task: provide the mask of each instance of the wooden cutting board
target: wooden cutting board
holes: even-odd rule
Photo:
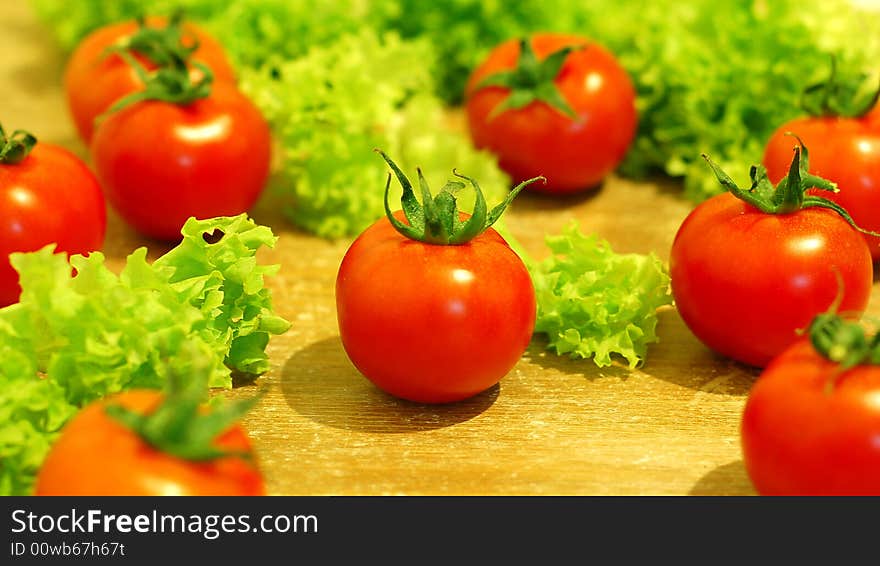
[[[280,239],[275,249],[261,252],[261,261],[281,264],[280,274],[268,281],[278,313],[292,321],[292,329],[270,342],[271,370],[253,384],[234,389],[229,396],[250,396],[258,389],[266,394],[246,420],[272,495],[448,494],[453,495],[753,495],[742,461],[738,434],[742,409],[757,372],[712,354],[693,337],[672,307],[661,310],[658,331],[661,341],[650,348],[646,365],[635,372],[622,367],[598,368],[589,360],[574,361],[545,351],[545,341],[536,337],[520,363],[499,385],[468,401],[447,406],[423,406],[397,400],[374,388],[348,361],[338,335],[333,291],[337,268],[350,241],[325,241],[299,231],[279,215],[268,194],[253,211],[254,220],[271,226]],[[545,233],[558,233],[570,220],[610,241],[616,252],[656,253],[665,261],[676,229],[691,208],[674,182],[636,183],[614,177],[592,195],[559,199],[522,194],[505,217],[511,232],[536,260],[546,256]],[[25,2],[10,2],[4,7],[3,26],[6,44],[16,48],[0,50],[0,84],[5,85],[0,117],[8,128],[27,128],[44,140],[63,145],[88,160],[86,149],[76,136],[65,107],[60,86],[64,57]],[[111,213],[105,252],[115,269],[134,248],[146,244],[153,259],[168,247],[140,238]],[[874,299],[870,310],[876,317],[880,312]]]

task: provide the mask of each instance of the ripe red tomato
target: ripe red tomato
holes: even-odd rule
[[[549,55],[566,47],[576,47],[566,57],[559,71],[538,92],[556,91],[575,113],[572,117],[542,100],[534,100],[519,108],[508,108],[493,114],[512,93],[510,88],[499,86],[480,87],[480,83],[493,74],[514,69],[522,58],[520,43],[514,39],[498,45],[472,73],[465,90],[465,106],[470,134],[476,147],[485,148],[497,155],[500,167],[513,177],[516,183],[541,174],[547,178],[546,185],[531,185],[530,190],[552,193],[570,193],[595,188],[622,161],[634,137],[637,124],[634,87],[629,77],[612,54],[599,44],[578,36],[544,33],[534,35],[530,41],[536,59],[546,62]]]
[[[779,127],[770,138],[766,147],[763,161],[772,182],[777,183],[787,172],[792,150],[799,143],[797,139],[785,132],[792,132],[810,148],[810,172],[837,183],[841,192],[834,194],[822,192],[822,195],[836,202],[847,210],[857,225],[866,230],[880,233],[880,123],[873,125],[869,115],[862,118],[825,117],[806,117],[793,120]],[[873,260],[880,260],[880,237],[862,234],[869,246]]]
[[[260,196],[269,174],[271,136],[269,126],[253,103],[233,85],[214,84],[210,95],[186,105],[177,105],[154,100],[138,102],[108,116],[96,130],[92,144],[92,152],[97,174],[112,206],[128,223],[145,235],[164,240],[179,240],[181,226],[191,215],[201,219],[219,216],[232,216],[248,211]]]
[[[21,162],[13,164],[0,162],[0,307],[17,302],[21,291],[17,273],[9,263],[9,253],[35,251],[51,243],[57,243],[56,251],[71,254],[82,254],[102,249],[106,227],[106,206],[100,187],[94,175],[80,159],[64,148],[40,141]]]
[[[670,254],[670,272],[673,297],[679,313],[692,332],[713,351],[750,365],[762,367],[798,338],[797,331],[806,328],[814,316],[826,310],[838,294],[837,273],[842,277],[844,291],[840,309],[849,312],[862,312],[867,306],[871,291],[873,274],[870,254],[860,234],[834,212],[821,208],[806,208],[789,214],[767,214],[725,192],[702,203],[689,214],[677,232]]]
[[[336,301],[340,335],[347,354],[359,371],[381,389],[397,397],[421,403],[446,403],[468,398],[494,385],[512,369],[530,342],[536,315],[535,293],[529,273],[521,260],[498,233],[490,228],[469,242],[459,245],[428,244],[408,239],[397,232],[387,218],[382,218],[362,233],[349,248],[340,266],[336,283]],[[394,216],[403,221],[403,213],[398,211]]]
[[[741,437],[744,460],[748,474],[756,490],[762,495],[880,495],[880,403],[880,365],[861,365],[842,371],[840,366],[818,353],[809,340],[803,338],[771,362],[752,387],[742,416]]]
[[[190,461],[166,454],[148,445],[136,434],[106,413],[108,403],[118,403],[129,409],[143,414],[151,411],[161,401],[161,393],[150,390],[131,390],[86,406],[63,428],[60,437],[55,441],[38,474],[35,491],[36,495],[119,495],[142,496],[173,495],[265,495],[265,489],[262,474],[254,463],[237,456],[229,456],[201,462]],[[251,453],[252,449],[247,433],[240,425],[234,425],[217,438],[216,447],[232,451]]]
[[[107,48],[118,44],[130,38],[140,28],[135,20],[106,25],[94,31],[79,43],[66,64],[63,81],[66,100],[77,130],[82,140],[89,144],[94,130],[94,120],[121,97],[143,89],[143,84],[134,69],[117,54],[105,52]],[[193,59],[207,65],[213,71],[215,82],[235,83],[235,74],[220,43],[195,24],[185,21],[183,28],[185,45],[192,46],[194,40],[198,40],[199,46],[192,55]],[[165,18],[156,17],[146,20],[149,27],[162,27],[168,24]],[[134,56],[148,70],[154,69],[155,65],[143,55]],[[191,74],[196,81],[201,75],[201,70],[194,67]]]

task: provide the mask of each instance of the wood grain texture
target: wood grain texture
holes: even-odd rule
[[[269,193],[252,212],[256,221],[272,226],[280,239],[275,249],[261,251],[261,261],[281,264],[280,274],[268,281],[278,312],[294,323],[290,331],[269,343],[271,370],[251,384],[239,386],[227,395],[234,397],[266,393],[247,420],[271,494],[312,495],[428,494],[435,495],[740,495],[753,493],[741,460],[738,432],[741,412],[757,371],[713,355],[692,336],[672,307],[661,311],[658,332],[661,342],[650,347],[647,364],[634,372],[621,367],[599,369],[590,361],[576,361],[546,353],[544,341],[536,337],[520,363],[499,385],[468,401],[446,406],[424,406],[397,400],[377,390],[355,370],[346,357],[337,332],[333,291],[336,271],[349,241],[328,242],[300,232],[280,216]],[[528,252],[538,259],[547,254],[543,237],[576,220],[583,231],[598,233],[620,252],[655,253],[666,261],[674,232],[691,207],[674,182],[636,183],[614,177],[591,195],[558,199],[522,194],[505,219],[510,230]],[[5,86],[0,117],[8,128],[27,128],[44,140],[64,145],[88,160],[87,150],[76,137],[59,88],[64,58],[32,13],[27,2],[7,2],[0,23],[11,49],[0,51],[0,80]],[[147,245],[153,259],[168,249],[165,245],[142,239],[111,213],[105,253],[115,269],[136,246]]]

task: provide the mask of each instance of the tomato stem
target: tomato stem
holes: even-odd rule
[[[816,316],[809,327],[809,338],[814,349],[822,356],[838,365],[838,369],[828,383],[826,388],[826,392],[833,390],[836,380],[841,374],[858,365],[880,365],[880,331],[869,335],[860,323],[847,321],[836,313],[836,308],[832,307],[828,312]]]
[[[139,19],[140,29],[125,42],[108,48],[107,53],[114,53],[123,59],[135,72],[144,85],[144,89],[130,94],[118,100],[96,120],[104,119],[107,114],[117,112],[130,105],[147,100],[156,100],[179,105],[186,105],[210,95],[214,76],[213,71],[203,63],[192,59],[192,55],[199,47],[198,39],[193,36],[191,44],[187,45],[181,28],[182,12],[177,11],[172,17],[166,27],[148,27],[143,20]],[[135,53],[143,55],[158,67],[150,72],[134,57]],[[190,74],[190,67],[195,67],[202,73],[198,80],[193,80]]]
[[[209,365],[207,361],[201,364],[195,364],[191,375],[184,375],[169,365],[165,394],[162,401],[155,410],[147,414],[137,413],[117,404],[111,404],[106,407],[107,414],[133,431],[148,445],[162,452],[190,461],[208,461],[220,458],[233,457],[248,459],[252,457],[249,452],[224,450],[217,447],[214,442],[218,436],[227,430],[257,403],[258,397],[242,400],[228,401],[220,405],[214,403],[209,411],[203,410],[208,394]],[[210,352],[195,352],[192,359],[211,360]]]
[[[165,26],[148,26],[144,17],[140,16],[136,19],[138,26],[137,31],[128,37],[120,45],[109,47],[106,51],[107,55],[121,51],[126,51],[140,54],[158,66],[180,65],[189,59],[192,54],[199,48],[200,42],[196,34],[184,35],[182,24],[184,14],[182,9],[177,9],[171,16]],[[189,45],[185,42],[190,41]]]
[[[7,136],[1,124],[0,126],[0,164],[5,164],[9,165],[21,163],[26,158],[37,142],[37,138],[28,132],[20,129],[13,132],[11,136]]]
[[[459,214],[455,193],[468,186],[460,180],[449,180],[437,196],[433,197],[420,168],[417,171],[422,199],[421,204],[416,196],[410,181],[397,165],[380,149],[375,149],[387,163],[403,188],[401,200],[402,209],[409,224],[403,223],[394,216],[389,206],[389,196],[392,173],[388,174],[385,188],[384,203],[387,218],[395,229],[405,237],[425,243],[441,245],[459,245],[464,244],[477,237],[497,221],[519,192],[527,186],[540,180],[546,183],[546,178],[540,176],[522,182],[512,189],[502,203],[489,210],[483,193],[477,181],[454,170],[452,174],[468,183],[475,190],[475,201],[474,208],[469,218],[462,222]]]
[[[835,212],[859,232],[880,237],[880,233],[869,231],[858,226],[847,211],[842,206],[824,197],[806,194],[811,188],[835,193],[840,192],[837,184],[827,179],[809,173],[809,165],[808,150],[801,139],[794,134],[788,133],[796,138],[800,144],[794,148],[794,156],[787,175],[775,187],[768,177],[766,168],[761,165],[753,165],[750,169],[751,186],[747,189],[742,189],[716,164],[705,154],[701,154],[713,171],[720,184],[737,198],[767,214],[790,214],[806,208],[826,208]]]
[[[545,59],[538,61],[528,38],[519,39],[520,53],[516,67],[511,70],[500,71],[486,77],[476,86],[477,90],[492,87],[502,87],[510,90],[509,95],[490,112],[489,120],[506,110],[523,108],[536,101],[540,101],[573,120],[578,116],[566,100],[554,82],[570,53],[584,47],[566,46],[550,54]]]

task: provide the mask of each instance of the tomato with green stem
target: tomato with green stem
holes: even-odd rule
[[[221,496],[266,495],[265,485],[248,434],[239,421],[257,399],[228,401],[220,405],[206,406],[208,374],[198,365],[196,375],[185,375],[171,370],[166,391],[139,389],[125,391],[94,402],[81,409],[64,427],[40,467],[35,488],[35,495],[114,496],[208,495]],[[210,352],[197,352],[202,356],[210,356]]]
[[[0,125],[0,307],[17,302],[21,291],[18,274],[9,262],[9,255],[14,252],[30,252],[54,243],[57,251],[69,254],[83,254],[102,249],[106,230],[106,205],[101,189],[95,176],[82,160],[62,146],[38,141],[32,134],[19,130],[8,136]]]
[[[419,170],[422,204],[418,202],[409,180],[390,158],[380,152],[403,187],[402,210],[392,213],[388,201],[391,173],[386,184],[386,216],[365,230],[351,245],[341,262],[336,281],[337,316],[343,347],[355,367],[379,388],[396,397],[420,403],[449,403],[469,398],[495,385],[514,367],[529,344],[535,324],[536,300],[531,278],[523,261],[491,226],[521,189],[538,179],[528,180],[516,187],[501,204],[489,211],[477,182],[456,172],[457,179],[449,181],[434,198]],[[465,181],[476,191],[476,203],[472,215],[458,212],[454,193],[465,188]]]
[[[877,121],[876,101],[880,92],[876,87],[870,92],[862,92],[857,87],[863,83],[861,76],[850,84],[839,76],[833,63],[830,78],[825,82],[810,86],[805,91],[801,104],[807,115],[789,121],[779,126],[768,140],[762,161],[772,182],[777,182],[786,175],[789,156],[792,148],[802,143],[811,147],[810,172],[835,182],[841,190],[827,197],[846,209],[859,226],[873,232],[880,232],[880,125]],[[864,234],[865,239],[868,244],[874,261],[880,260],[880,237]]]
[[[248,211],[261,195],[269,174],[271,155],[271,134],[268,124],[254,103],[236,87],[227,83],[214,83],[211,70],[203,66],[204,77],[194,82],[183,60],[148,74],[129,54],[123,54],[138,71],[146,87],[141,91],[133,93],[114,104],[95,132],[91,147],[96,171],[110,203],[123,219],[141,233],[160,240],[175,241],[180,238],[180,229],[189,217],[201,219],[222,216],[234,216]]]
[[[840,318],[832,307],[831,312],[816,316],[806,335],[774,359],[761,374],[751,389],[743,412],[740,432],[744,463],[753,486],[762,495],[792,495],[859,496],[880,495],[880,404],[880,334],[866,332],[862,324]]]
[[[795,147],[787,177],[774,187],[762,166],[751,167],[751,187],[744,190],[705,156],[720,182],[729,191],[703,202],[688,215],[677,232],[670,253],[671,290],[678,312],[694,335],[715,352],[752,366],[762,367],[798,338],[797,332],[807,327],[814,316],[825,311],[837,297],[837,276],[841,277],[845,286],[840,307],[849,312],[863,312],[869,301],[873,280],[871,255],[861,235],[844,209],[829,199],[806,193],[814,187],[827,191],[837,191],[834,183],[809,173],[807,147]]]
[[[561,194],[585,191],[597,187],[622,161],[635,135],[637,124],[634,87],[629,77],[611,52],[595,42],[579,36],[551,33],[540,33],[528,38],[508,41],[498,45],[472,73],[465,89],[465,107],[470,135],[476,147],[486,149],[497,155],[499,164],[517,183],[539,175],[547,178],[547,184],[530,186],[536,191]]]
[[[125,96],[143,90],[144,84],[136,69],[119,54],[128,50],[138,62],[150,71],[168,62],[170,57],[198,61],[210,68],[216,81],[235,84],[236,76],[221,44],[212,36],[192,22],[182,22],[182,13],[176,13],[169,19],[158,17],[109,24],[94,31],[83,39],[73,51],[65,66],[63,84],[68,108],[80,137],[86,143],[91,142],[96,120],[115,102]],[[202,71],[198,66],[190,64],[189,69],[194,81],[201,79]]]

